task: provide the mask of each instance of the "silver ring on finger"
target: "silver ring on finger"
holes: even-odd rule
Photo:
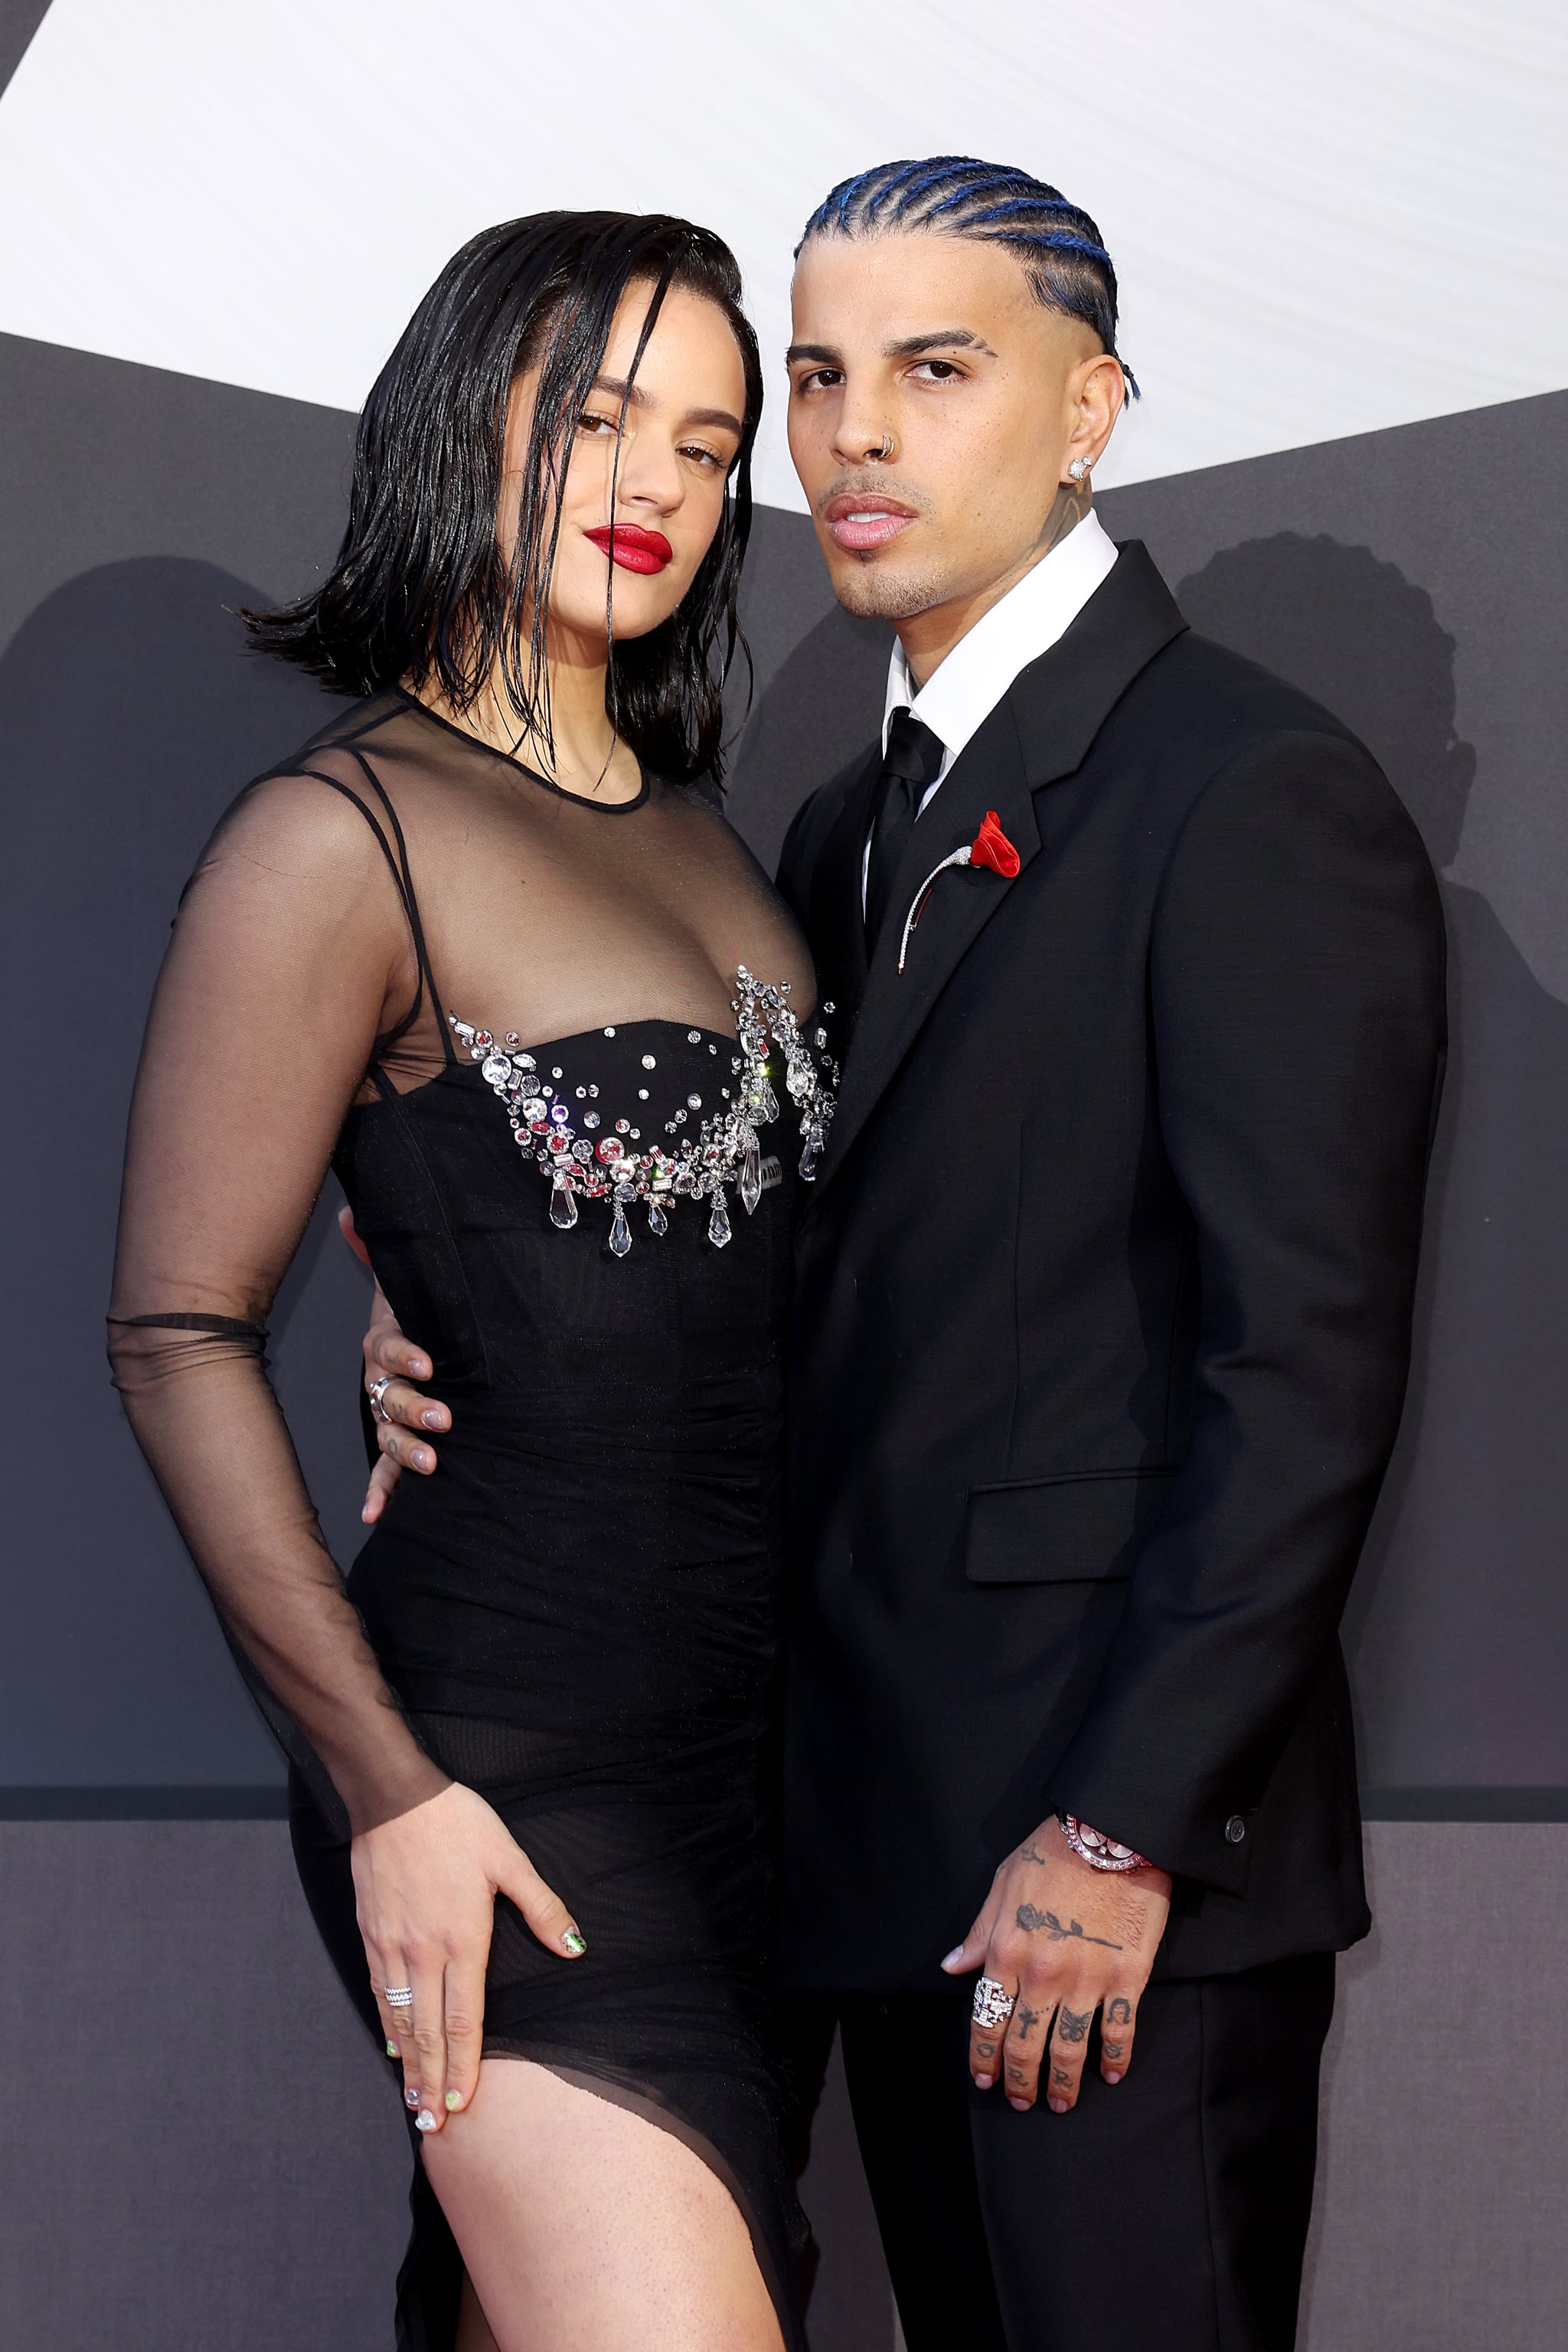
[[[1006,2022],[1016,2006],[1016,1997],[1008,1994],[1001,1982],[984,1974],[976,1983],[973,2000],[972,2015],[973,2023],[986,2030],[994,2030]]]
[[[379,1423],[389,1423],[394,1420],[384,1404],[385,1392],[397,1376],[392,1373],[384,1373],[368,1385],[367,1393],[374,1416]]]
[[[414,2000],[414,1992],[411,1986],[384,1987],[384,1994],[389,2007],[397,2010],[412,2009]]]

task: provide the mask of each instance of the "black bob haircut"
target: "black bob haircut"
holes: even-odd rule
[[[737,591],[752,520],[750,462],[763,397],[757,339],[741,307],[741,272],[728,247],[710,231],[673,216],[553,211],[483,231],[454,256],[421,302],[372,390],[359,422],[347,531],[321,587],[279,611],[244,614],[254,646],[300,665],[339,692],[369,695],[408,678],[416,688],[433,682],[456,711],[470,709],[496,667],[521,721],[552,757],[545,647],[546,609],[560,528],[557,492],[570,458],[577,418],[599,373],[617,307],[629,287],[647,282],[651,295],[632,368],[634,375],[668,289],[680,287],[712,301],[730,323],[746,380],[742,436],[715,538],[678,611],[646,636],[612,641],[605,705],[613,726],[649,769],[678,781],[722,772],[722,685],[738,646]],[[511,563],[504,563],[496,539],[508,395],[520,373],[540,369]]]

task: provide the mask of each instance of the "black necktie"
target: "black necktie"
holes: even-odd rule
[[[866,891],[866,932],[868,953],[873,951],[889,910],[895,877],[927,790],[938,781],[946,750],[940,737],[902,705],[894,713],[889,726],[887,746],[874,804]]]

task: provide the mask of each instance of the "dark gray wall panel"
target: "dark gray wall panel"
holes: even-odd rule
[[[242,653],[233,606],[300,586],[329,556],[340,531],[353,421],[334,412],[0,337],[0,781],[5,840],[0,937],[8,1000],[33,1017],[24,1103],[0,1137],[7,1232],[0,1313],[15,1339],[0,1379],[0,1423],[10,1443],[7,1567],[0,1601],[13,1702],[0,1719],[0,1786],[106,1786],[277,1790],[279,1772],[104,1382],[100,1339],[123,1111],[143,1009],[178,886],[208,825],[242,780],[308,730],[323,705],[308,684]],[[1455,955],[1456,1054],[1438,1149],[1412,1406],[1350,1622],[1368,1776],[1384,1810],[1551,1813],[1568,1791],[1568,1590],[1559,1567],[1568,1509],[1568,937],[1561,924],[1568,857],[1559,746],[1568,730],[1568,674],[1559,657],[1566,558],[1554,522],[1568,467],[1568,394],[1108,493],[1102,509],[1114,532],[1144,536],[1200,625],[1297,678],[1355,724],[1389,769],[1443,866]],[[805,518],[761,509],[744,605],[758,688],[748,717],[737,679],[732,814],[763,856],[773,855],[793,808],[876,728],[889,633],[837,612]],[[360,1469],[352,1382],[363,1288],[321,1217],[275,1318],[279,1379],[339,1556],[354,1547]]]
[[[330,706],[308,681],[244,654],[235,608],[306,582],[339,538],[351,421],[321,410],[0,337],[0,499],[7,518],[0,566],[0,974],[31,1035],[23,1094],[0,1133],[0,1191],[10,1243],[0,1264],[0,1325],[30,1335],[0,1373],[0,1419],[13,1462],[0,1613],[10,1701],[0,1718],[0,1783],[279,1784],[280,1761],[247,1700],[108,1385],[101,1345],[125,1109],[148,998],[181,884],[214,820],[245,780],[308,732]],[[341,1557],[353,1550],[361,1477],[352,1347],[366,1289],[321,1213],[273,1317],[278,1372],[309,1475]]]
[[[9,81],[47,11],[48,0],[0,0],[0,92]]]

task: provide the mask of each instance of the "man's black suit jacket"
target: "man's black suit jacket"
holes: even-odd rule
[[[1178,1883],[1159,1970],[1186,1977],[1349,1944],[1367,1930],[1352,1722],[1337,1627],[1396,1431],[1405,1383],[1424,1185],[1445,1045],[1444,930],[1436,881],[1413,824],[1364,747],[1304,695],[1187,629],[1144,549],[1132,542],[1061,641],[1023,673],[959,758],[913,834],[870,971],[864,953],[859,873],[879,756],[872,751],[805,803],[786,841],[780,877],[849,1034],[837,1118],[800,1229],[790,1378],[789,1537],[795,1577],[786,1706],[779,1970],[786,1986],[883,1990],[940,1987],[939,1958],[971,1924],[999,1860],[1051,1811],[1070,1811],[1172,1870]],[[902,915],[937,860],[972,838],[990,809],[1022,859],[1015,880],[975,866],[942,874],[897,971]]]

